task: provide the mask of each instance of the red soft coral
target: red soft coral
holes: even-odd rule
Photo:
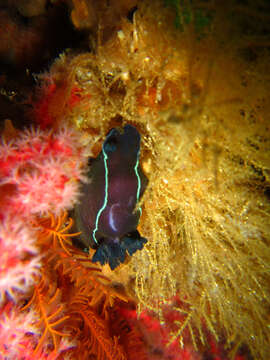
[[[57,350],[52,350],[45,346],[38,351],[35,350],[36,344],[41,335],[42,335],[39,327],[35,326],[39,317],[37,313],[32,309],[27,312],[23,312],[17,307],[13,303],[9,302],[4,307],[0,308],[0,360],[50,360],[63,359],[62,355],[70,351],[74,346],[74,344],[66,339],[61,339],[59,346]]]
[[[36,219],[51,212],[55,214],[59,213],[63,210],[72,208],[78,197],[80,181],[85,179],[84,171],[87,158],[84,154],[84,148],[80,143],[80,133],[68,127],[63,127],[54,132],[35,129],[26,130],[16,135],[10,142],[3,138],[0,148],[0,307],[0,359],[10,360],[17,359],[30,360],[39,359],[57,359],[63,353],[71,349],[73,345],[61,340],[56,349],[52,349],[49,340],[43,344],[44,330],[41,325],[41,313],[32,308],[27,311],[18,310],[25,300],[30,298],[31,286],[36,284],[40,279],[42,273],[48,274],[46,253],[40,254],[40,247],[38,241],[40,229],[35,226]],[[42,346],[37,349],[39,342]]]
[[[33,284],[35,277],[39,272],[40,265],[40,257],[37,256],[38,250],[34,245],[35,239],[35,232],[25,225],[20,218],[11,218],[7,215],[0,225],[0,300],[0,304],[4,301],[7,295],[10,298],[15,299],[20,291],[27,291],[28,287]]]
[[[23,214],[26,216],[43,213],[51,211],[57,213],[63,210],[72,208],[78,197],[79,181],[84,179],[83,170],[83,164],[85,164],[86,160],[82,153],[83,151],[79,141],[79,134],[71,129],[62,128],[54,134],[52,131],[28,130],[21,134],[21,136],[9,144],[3,143],[0,147],[0,171],[1,179],[0,186],[9,184],[14,186],[16,190],[14,196],[10,196],[5,203],[5,208],[9,207],[9,212]]]
[[[23,353],[23,349],[32,347],[30,341],[30,335],[39,335],[36,329],[33,324],[35,317],[35,312],[30,312],[26,314],[21,312],[13,303],[9,302],[4,307],[0,308],[0,359],[5,359],[12,360],[19,359],[19,356]]]
[[[159,319],[146,310],[141,313],[139,317],[136,311],[121,307],[123,308],[118,309],[119,313],[126,321],[133,331],[140,335],[143,340],[144,347],[147,352],[147,360],[160,360],[158,359],[166,360],[200,360],[202,357],[200,353],[196,351],[189,343],[183,348],[181,348],[177,340],[171,343],[170,342],[170,333],[171,329],[166,325],[161,323]]]

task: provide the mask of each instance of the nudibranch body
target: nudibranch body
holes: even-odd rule
[[[81,189],[82,195],[80,203],[76,206],[75,213],[76,221],[78,229],[81,233],[81,239],[86,246],[97,249],[92,259],[93,262],[99,262],[103,265],[108,262],[112,270],[125,260],[127,251],[130,256],[139,249],[142,249],[147,240],[141,237],[137,229],[141,210],[136,208],[137,203],[145,190],[148,180],[142,171],[139,163],[140,153],[140,135],[134,126],[127,125],[122,129],[111,129],[104,142],[100,153],[97,158],[93,160],[89,172],[89,183],[83,184]]]

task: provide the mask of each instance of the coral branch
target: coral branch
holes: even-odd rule
[[[105,320],[100,317],[92,308],[88,302],[87,298],[82,296],[74,298],[74,299],[71,305],[74,313],[78,314],[81,318],[83,322],[84,330],[84,338],[81,342],[81,346],[89,348],[89,354],[94,354],[97,358],[97,360],[127,360],[125,353],[122,347],[118,342],[117,337],[111,337],[108,331],[107,325]]]
[[[49,286],[47,286],[44,279],[42,279],[39,284],[35,286],[34,292],[30,300],[27,305],[22,308],[22,312],[31,307],[35,308],[38,313],[39,313],[40,317],[39,321],[36,322],[36,326],[40,327],[42,330],[42,335],[39,340],[35,348],[35,354],[41,349],[45,342],[46,338],[48,334],[52,338],[54,350],[58,348],[59,338],[65,336],[70,336],[70,334],[59,330],[55,328],[64,323],[69,319],[70,315],[62,315],[65,310],[64,305],[59,302],[61,298],[61,292],[57,288],[53,294]]]
[[[92,266],[90,258],[84,258],[84,259],[72,257],[63,252],[53,254],[54,259],[56,256],[56,263],[54,267],[55,269],[59,269],[63,275],[68,275],[71,281],[78,290],[78,295],[88,296],[91,307],[98,307],[102,302],[103,314],[107,311],[109,307],[113,306],[115,299],[118,299],[127,303],[128,297],[122,292],[118,291],[112,287],[111,281],[106,277],[100,273],[102,269]],[[90,267],[83,266],[85,261],[89,263]]]
[[[74,237],[80,234],[80,232],[74,233],[67,233],[73,225],[73,219],[71,218],[66,219],[68,215],[67,212],[63,212],[63,213],[56,217],[51,213],[49,218],[37,218],[35,222],[37,226],[41,228],[41,231],[39,232],[38,243],[45,245],[48,249],[50,240],[52,240],[52,244],[55,249],[57,248],[57,241],[60,245],[69,256],[72,253],[68,249],[65,243],[71,248],[71,243],[69,240],[70,237]]]

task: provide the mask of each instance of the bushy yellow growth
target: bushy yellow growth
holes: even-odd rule
[[[252,21],[267,22],[262,13],[258,13],[256,9],[240,7],[231,2],[229,6],[203,2],[213,19],[203,35],[198,38],[192,23],[185,24],[183,31],[174,29],[174,15],[158,1],[154,4],[145,2],[138,7],[132,23],[124,19],[106,41],[101,36],[95,52],[77,56],[72,59],[63,59],[54,65],[54,72],[66,61],[73,84],[90,96],[74,109],[69,118],[79,127],[101,139],[110,128],[128,122],[137,126],[142,135],[142,165],[150,181],[142,201],[143,211],[139,229],[148,240],[144,250],[136,253],[126,265],[115,272],[119,278],[128,271],[135,279],[135,292],[141,308],[145,307],[160,311],[160,303],[168,300],[177,293],[184,304],[181,311],[186,319],[175,334],[181,338],[182,330],[187,327],[196,344],[204,343],[203,323],[219,339],[225,335],[228,345],[235,349],[247,343],[255,359],[267,358],[270,339],[269,319],[270,223],[270,118],[270,83],[269,54],[263,51],[259,40],[252,45],[251,37],[242,33],[241,24],[245,21],[247,32],[253,25]]]

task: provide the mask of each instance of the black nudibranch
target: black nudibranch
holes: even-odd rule
[[[147,178],[143,173],[139,164],[140,152],[140,135],[136,128],[130,125],[126,125],[123,129],[118,130],[114,128],[110,130],[102,146],[102,150],[96,159],[92,161],[88,176],[90,178],[89,183],[82,184],[81,190],[82,194],[80,202],[75,209],[76,224],[79,231],[81,231],[81,239],[85,246],[96,249],[92,259],[93,262],[99,262],[103,265],[108,262],[112,270],[125,260],[126,252],[130,255],[134,254],[138,250],[142,249],[147,240],[139,235],[137,227],[142,209],[136,209],[136,205],[144,192],[148,182]]]

